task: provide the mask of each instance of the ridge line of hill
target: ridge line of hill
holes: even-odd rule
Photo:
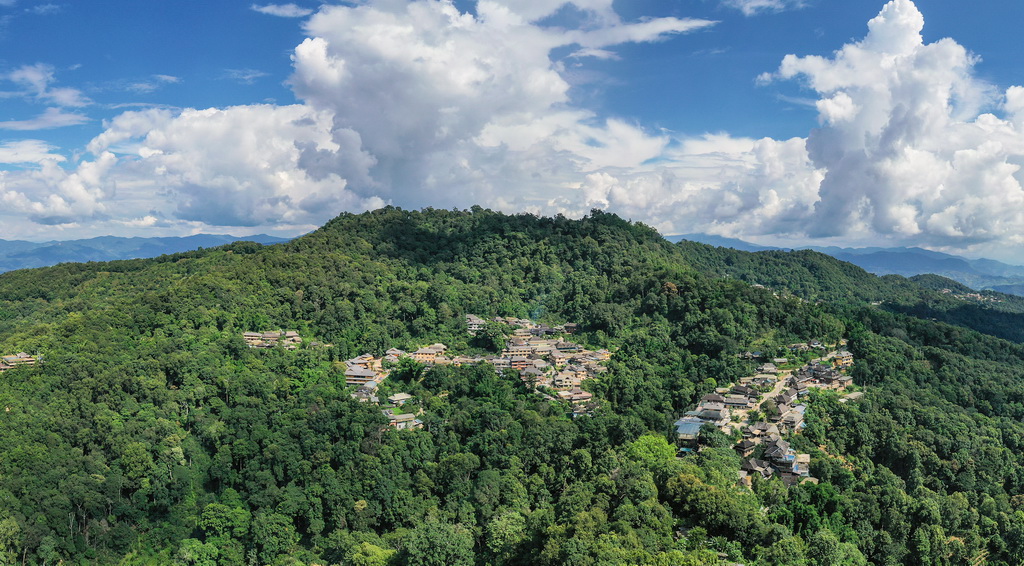
[[[856,265],[876,275],[894,274],[909,277],[918,275],[935,274],[951,279],[978,291],[990,290],[1009,294],[1024,295],[1024,266],[1013,265],[986,258],[971,259],[960,256],[914,247],[883,248],[879,247],[847,248],[832,246],[805,246],[797,248],[785,248],[753,244],[739,239],[703,234],[665,235],[669,241],[686,240],[751,252],[802,249],[817,251]]]

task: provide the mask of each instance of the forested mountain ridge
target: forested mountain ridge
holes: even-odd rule
[[[852,264],[841,261],[819,252],[802,250],[788,252],[776,250],[760,251],[753,253],[712,246],[689,241],[681,241],[677,245],[684,249],[684,259],[707,275],[733,278],[810,300],[849,305],[875,303],[887,310],[909,313],[921,318],[932,319],[969,328],[1017,342],[1024,342],[1024,298],[992,291],[976,292],[952,280],[934,275],[919,275],[909,279],[896,275],[875,276]]]
[[[341,217],[305,237],[271,247],[246,243],[146,260],[66,265],[0,274],[0,352],[42,354],[44,363],[0,373],[0,560],[25,563],[338,564],[780,564],[865,564],[1020,563],[1024,557],[1023,473],[1024,347],[976,331],[914,316],[914,307],[945,314],[959,300],[901,278],[877,278],[818,254],[720,256],[714,248],[670,244],[649,228],[598,211],[581,220],[467,211],[387,209]],[[739,460],[727,439],[709,434],[700,453],[680,459],[666,436],[674,419],[700,396],[753,370],[734,354],[756,348],[775,353],[788,342],[845,338],[856,357],[855,384],[869,387],[866,400],[841,405],[833,394],[817,395],[795,445],[812,455],[812,474],[823,482],[786,488],[777,481],[755,482],[753,492],[736,484]],[[404,363],[382,386],[383,392],[412,392],[423,412],[424,430],[391,431],[377,408],[353,401],[335,362],[358,354],[441,341],[457,352],[482,352],[490,346],[465,332],[465,313],[581,323],[580,342],[616,350],[607,373],[587,384],[603,405],[593,416],[571,419],[566,407],[528,390],[520,379],[485,366],[430,368]],[[331,348],[248,349],[241,332],[288,328]],[[985,329],[987,314],[1017,315],[984,307],[972,327]]]
[[[987,259],[972,259],[919,248],[864,248],[818,247],[803,248],[823,253],[842,261],[851,263],[877,275],[895,274],[910,277],[918,275],[935,274],[953,279],[976,290],[989,290],[1020,295],[1024,273],[1024,267]],[[666,235],[670,241],[688,240],[745,251],[784,250],[789,249],[752,244],[741,240],[704,234]]]

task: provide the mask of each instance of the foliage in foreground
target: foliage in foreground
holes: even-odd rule
[[[610,564],[692,565],[737,561],[762,565],[1024,563],[1024,477],[1021,472],[1024,396],[1022,346],[974,331],[986,322],[954,326],[913,317],[915,307],[955,312],[949,298],[899,278],[878,279],[817,254],[781,256],[819,276],[760,290],[738,280],[775,276],[757,253],[717,259],[712,248],[668,244],[650,229],[598,212],[583,220],[507,216],[479,209],[464,212],[387,210],[342,216],[305,238],[271,248],[246,243],[150,260],[60,266],[0,275],[0,348],[44,354],[45,364],[0,374],[0,562],[243,564]],[[823,482],[787,488],[777,480],[756,482],[752,491],[736,486],[739,460],[725,439],[712,436],[700,454],[679,460],[667,439],[671,422],[699,396],[752,370],[734,354],[752,348],[776,353],[786,343],[845,336],[858,359],[854,378],[869,391],[865,401],[843,405],[830,393],[813,398],[806,431],[792,442],[814,456],[812,472]],[[413,393],[424,412],[423,431],[388,431],[379,409],[352,401],[334,362],[358,354],[441,341],[467,354],[489,346],[471,341],[461,321],[466,312],[581,322],[584,343],[617,348],[608,373],[588,385],[604,403],[593,416],[571,419],[566,409],[488,367],[402,368],[382,388]],[[245,347],[242,331],[290,328],[333,347],[259,351]],[[865,304],[889,293],[887,310]]]

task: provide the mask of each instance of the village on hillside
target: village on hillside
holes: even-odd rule
[[[698,440],[704,427],[709,425],[734,438],[743,437],[733,447],[743,459],[740,482],[749,487],[755,474],[767,478],[778,476],[789,485],[805,481],[817,482],[809,473],[810,455],[796,453],[783,436],[798,433],[803,428],[808,393],[812,388],[845,391],[852,385],[852,379],[845,371],[854,364],[852,353],[841,349],[825,353],[826,347],[817,341],[789,345],[789,350],[798,356],[808,351],[821,351],[821,356],[798,368],[786,358],[769,358],[761,352],[744,352],[739,358],[760,361],[756,373],[702,397],[697,404],[673,424],[681,456],[699,449]],[[358,401],[381,405],[390,427],[400,430],[422,428],[422,407],[410,412],[406,407],[415,397],[402,391],[389,396],[383,404],[377,394],[378,387],[390,374],[389,368],[405,357],[428,366],[490,364],[497,370],[514,370],[529,387],[552,393],[572,407],[574,417],[590,414],[595,407],[592,394],[580,388],[583,382],[608,370],[603,364],[613,355],[607,350],[589,350],[565,337],[576,332],[578,326],[572,323],[553,327],[526,319],[498,317],[490,320],[505,326],[509,337],[501,354],[481,357],[453,355],[445,344],[434,343],[409,352],[392,347],[380,357],[368,353],[343,361],[345,384],[356,387],[351,396]],[[304,341],[297,331],[244,332],[242,336],[249,347],[297,349]],[[39,362],[36,357],[22,352],[0,357],[0,372]],[[469,313],[465,318],[468,333],[475,336],[489,321]],[[863,393],[847,393],[840,402],[858,399]]]
[[[673,423],[681,454],[697,450],[702,427],[710,425],[733,437],[743,436],[734,448],[743,459],[739,481],[749,487],[755,474],[767,479],[777,474],[787,486],[805,481],[818,482],[810,474],[810,455],[796,453],[782,436],[799,433],[805,425],[806,400],[811,388],[844,391],[852,384],[852,378],[844,372],[853,365],[853,355],[844,349],[828,353],[794,370],[780,370],[778,366],[789,364],[788,358],[776,358],[768,362],[760,352],[748,352],[740,356],[745,359],[763,361],[755,375],[742,378],[730,386],[704,396],[695,408]],[[826,349],[818,341],[791,345],[789,349],[794,352]],[[862,394],[850,392],[841,402],[858,398]]]
[[[968,293],[960,293],[948,288],[943,288],[940,292],[951,296],[959,300],[966,301],[970,301],[982,303],[1001,303],[1005,301],[994,296],[976,292]]]
[[[798,356],[808,352],[820,352],[820,356],[799,368],[787,358],[769,358],[760,352],[744,352],[740,358],[760,361],[756,373],[707,395],[673,424],[681,456],[699,449],[698,441],[702,428],[709,425],[734,438],[743,437],[733,447],[743,459],[739,481],[750,488],[755,474],[766,479],[777,475],[787,486],[806,481],[817,482],[810,474],[810,455],[794,451],[784,436],[799,433],[803,426],[810,389],[845,391],[852,385],[852,378],[845,371],[853,365],[853,355],[844,349],[829,351],[818,341],[790,345],[789,350]],[[382,405],[391,426],[397,429],[422,428],[421,413],[409,413],[402,407],[414,397],[405,392],[389,396],[384,404],[376,394],[377,388],[389,375],[388,366],[406,357],[429,366],[488,363],[499,370],[513,370],[531,387],[552,391],[572,406],[574,417],[588,414],[594,407],[592,394],[580,388],[582,382],[608,370],[603,363],[611,358],[611,351],[588,349],[563,337],[576,331],[576,326],[549,327],[526,319],[496,318],[491,320],[505,325],[512,331],[500,355],[480,357],[453,355],[445,344],[437,343],[424,346],[412,352],[392,348],[381,357],[366,354],[344,361],[346,383],[357,387],[351,396],[358,401]],[[488,321],[471,314],[466,316],[467,332],[478,333]],[[841,402],[858,399],[863,393],[855,392],[845,394]]]
[[[810,455],[795,452],[783,436],[798,433],[804,426],[807,397],[812,388],[845,391],[852,385],[852,379],[845,371],[854,364],[852,353],[842,349],[826,352],[825,346],[817,341],[789,345],[789,350],[798,356],[810,351],[820,351],[821,356],[798,368],[786,358],[769,358],[761,352],[744,352],[739,358],[760,362],[755,373],[708,394],[673,424],[681,456],[699,449],[698,440],[704,427],[709,425],[734,438],[743,437],[733,447],[743,459],[739,481],[749,487],[755,475],[767,478],[778,476],[788,485],[817,480],[810,476]],[[346,384],[357,388],[351,393],[352,399],[381,406],[390,427],[400,430],[422,428],[422,408],[409,409],[414,396],[401,392],[388,396],[384,403],[377,395],[378,386],[389,376],[389,368],[405,357],[428,366],[489,364],[497,370],[514,370],[529,387],[543,391],[548,398],[569,402],[575,417],[590,414],[596,406],[592,394],[582,389],[582,383],[608,370],[604,364],[613,355],[607,350],[589,350],[565,337],[577,332],[575,323],[552,327],[526,319],[497,317],[490,321],[506,326],[508,339],[500,354],[476,357],[452,354],[446,344],[434,343],[410,352],[392,348],[379,357],[367,353],[341,362]],[[243,332],[243,338],[249,347],[297,349],[304,341],[297,331]],[[37,357],[22,352],[0,357],[0,372],[38,363]],[[468,333],[475,336],[489,322],[469,313],[465,318]],[[863,393],[855,392],[845,394],[841,402],[858,399]]]
[[[799,433],[803,426],[810,389],[845,391],[853,384],[846,370],[853,365],[853,354],[843,349],[829,351],[818,341],[790,345],[789,350],[798,356],[806,352],[819,352],[821,356],[798,368],[787,358],[769,358],[760,352],[744,352],[740,358],[760,361],[756,373],[707,395],[673,424],[681,457],[697,449],[702,428],[709,425],[734,438],[743,437],[733,447],[743,459],[739,481],[750,488],[755,474],[766,479],[777,475],[787,486],[806,481],[817,482],[810,474],[810,454],[796,453],[784,436]],[[608,370],[603,364],[611,358],[611,351],[590,350],[564,337],[576,331],[576,325],[552,327],[517,318],[495,318],[491,321],[508,326],[511,335],[501,354],[482,357],[453,355],[445,344],[437,343],[424,346],[410,353],[393,347],[381,357],[366,354],[344,361],[346,384],[357,387],[351,396],[358,401],[381,405],[391,427],[398,429],[422,428],[422,409],[413,414],[402,407],[414,398],[406,392],[390,395],[384,403],[376,394],[378,386],[390,375],[387,367],[406,357],[429,366],[480,364],[487,363],[499,370],[513,370],[531,387],[550,391],[573,406],[573,417],[589,414],[594,408],[593,395],[581,388],[582,382]],[[470,313],[465,317],[469,334],[478,333],[488,321]],[[860,398],[861,392],[845,394],[841,402]]]
[[[511,334],[502,352],[498,355],[478,357],[452,355],[445,344],[437,343],[424,346],[410,353],[396,348],[389,349],[382,357],[365,354],[344,361],[346,384],[358,387],[352,395],[355,400],[377,404],[382,403],[375,390],[390,375],[386,365],[396,364],[405,357],[428,366],[490,364],[497,370],[514,370],[529,387],[548,389],[572,406],[574,417],[586,414],[593,410],[593,395],[580,387],[584,381],[606,371],[603,363],[612,357],[608,350],[589,350],[560,336],[574,333],[578,326],[572,323],[553,327],[526,319],[498,317],[491,320],[506,326]],[[394,411],[384,410],[392,426],[399,429],[419,428],[423,425],[419,420]],[[467,330],[472,336],[480,331],[488,321],[470,313],[466,318]],[[402,405],[407,399],[393,399],[389,397],[388,402],[396,408]]]

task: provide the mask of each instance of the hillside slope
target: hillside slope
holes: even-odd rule
[[[343,215],[305,237],[272,248],[249,242],[147,260],[65,265],[0,274],[0,352],[40,354],[43,362],[0,372],[0,552],[38,564],[62,561],[206,564],[718,564],[721,557],[753,564],[905,564],[959,562],[1019,563],[1024,554],[1024,513],[1017,510],[1024,487],[1024,347],[978,331],[912,316],[921,303],[937,312],[965,301],[901,278],[878,278],[814,252],[748,254],[667,242],[651,229],[596,211],[582,220],[501,214],[481,209],[407,211],[389,208],[359,215]],[[815,394],[804,429],[790,441],[812,457],[811,470],[821,483],[786,487],[777,480],[755,482],[752,491],[736,484],[740,461],[723,434],[708,434],[700,453],[680,459],[668,441],[672,422],[702,396],[755,370],[735,355],[751,348],[779,356],[787,343],[846,338],[855,357],[854,383],[869,390],[863,402],[841,404],[834,393]],[[478,356],[494,346],[465,332],[466,313],[524,317],[551,323],[578,322],[583,330],[572,339],[615,351],[606,373],[586,383],[601,404],[591,415],[572,419],[566,406],[528,389],[519,377],[484,366],[434,367],[403,362],[381,386],[380,397],[402,391],[414,395],[423,430],[389,430],[379,408],[353,401],[336,362],[359,354],[443,342],[453,351]],[[305,340],[298,350],[247,348],[243,331],[297,330]]]
[[[878,275],[900,275],[906,277],[928,274],[933,274],[948,278],[977,290],[989,290],[1021,296],[1024,283],[1024,267],[987,259],[972,259],[915,247],[881,248],[877,247],[855,248],[809,246],[803,249],[816,251],[858,266],[871,273]],[[753,244],[737,239],[705,234],[665,235],[670,242],[685,240],[745,251],[785,250]]]

